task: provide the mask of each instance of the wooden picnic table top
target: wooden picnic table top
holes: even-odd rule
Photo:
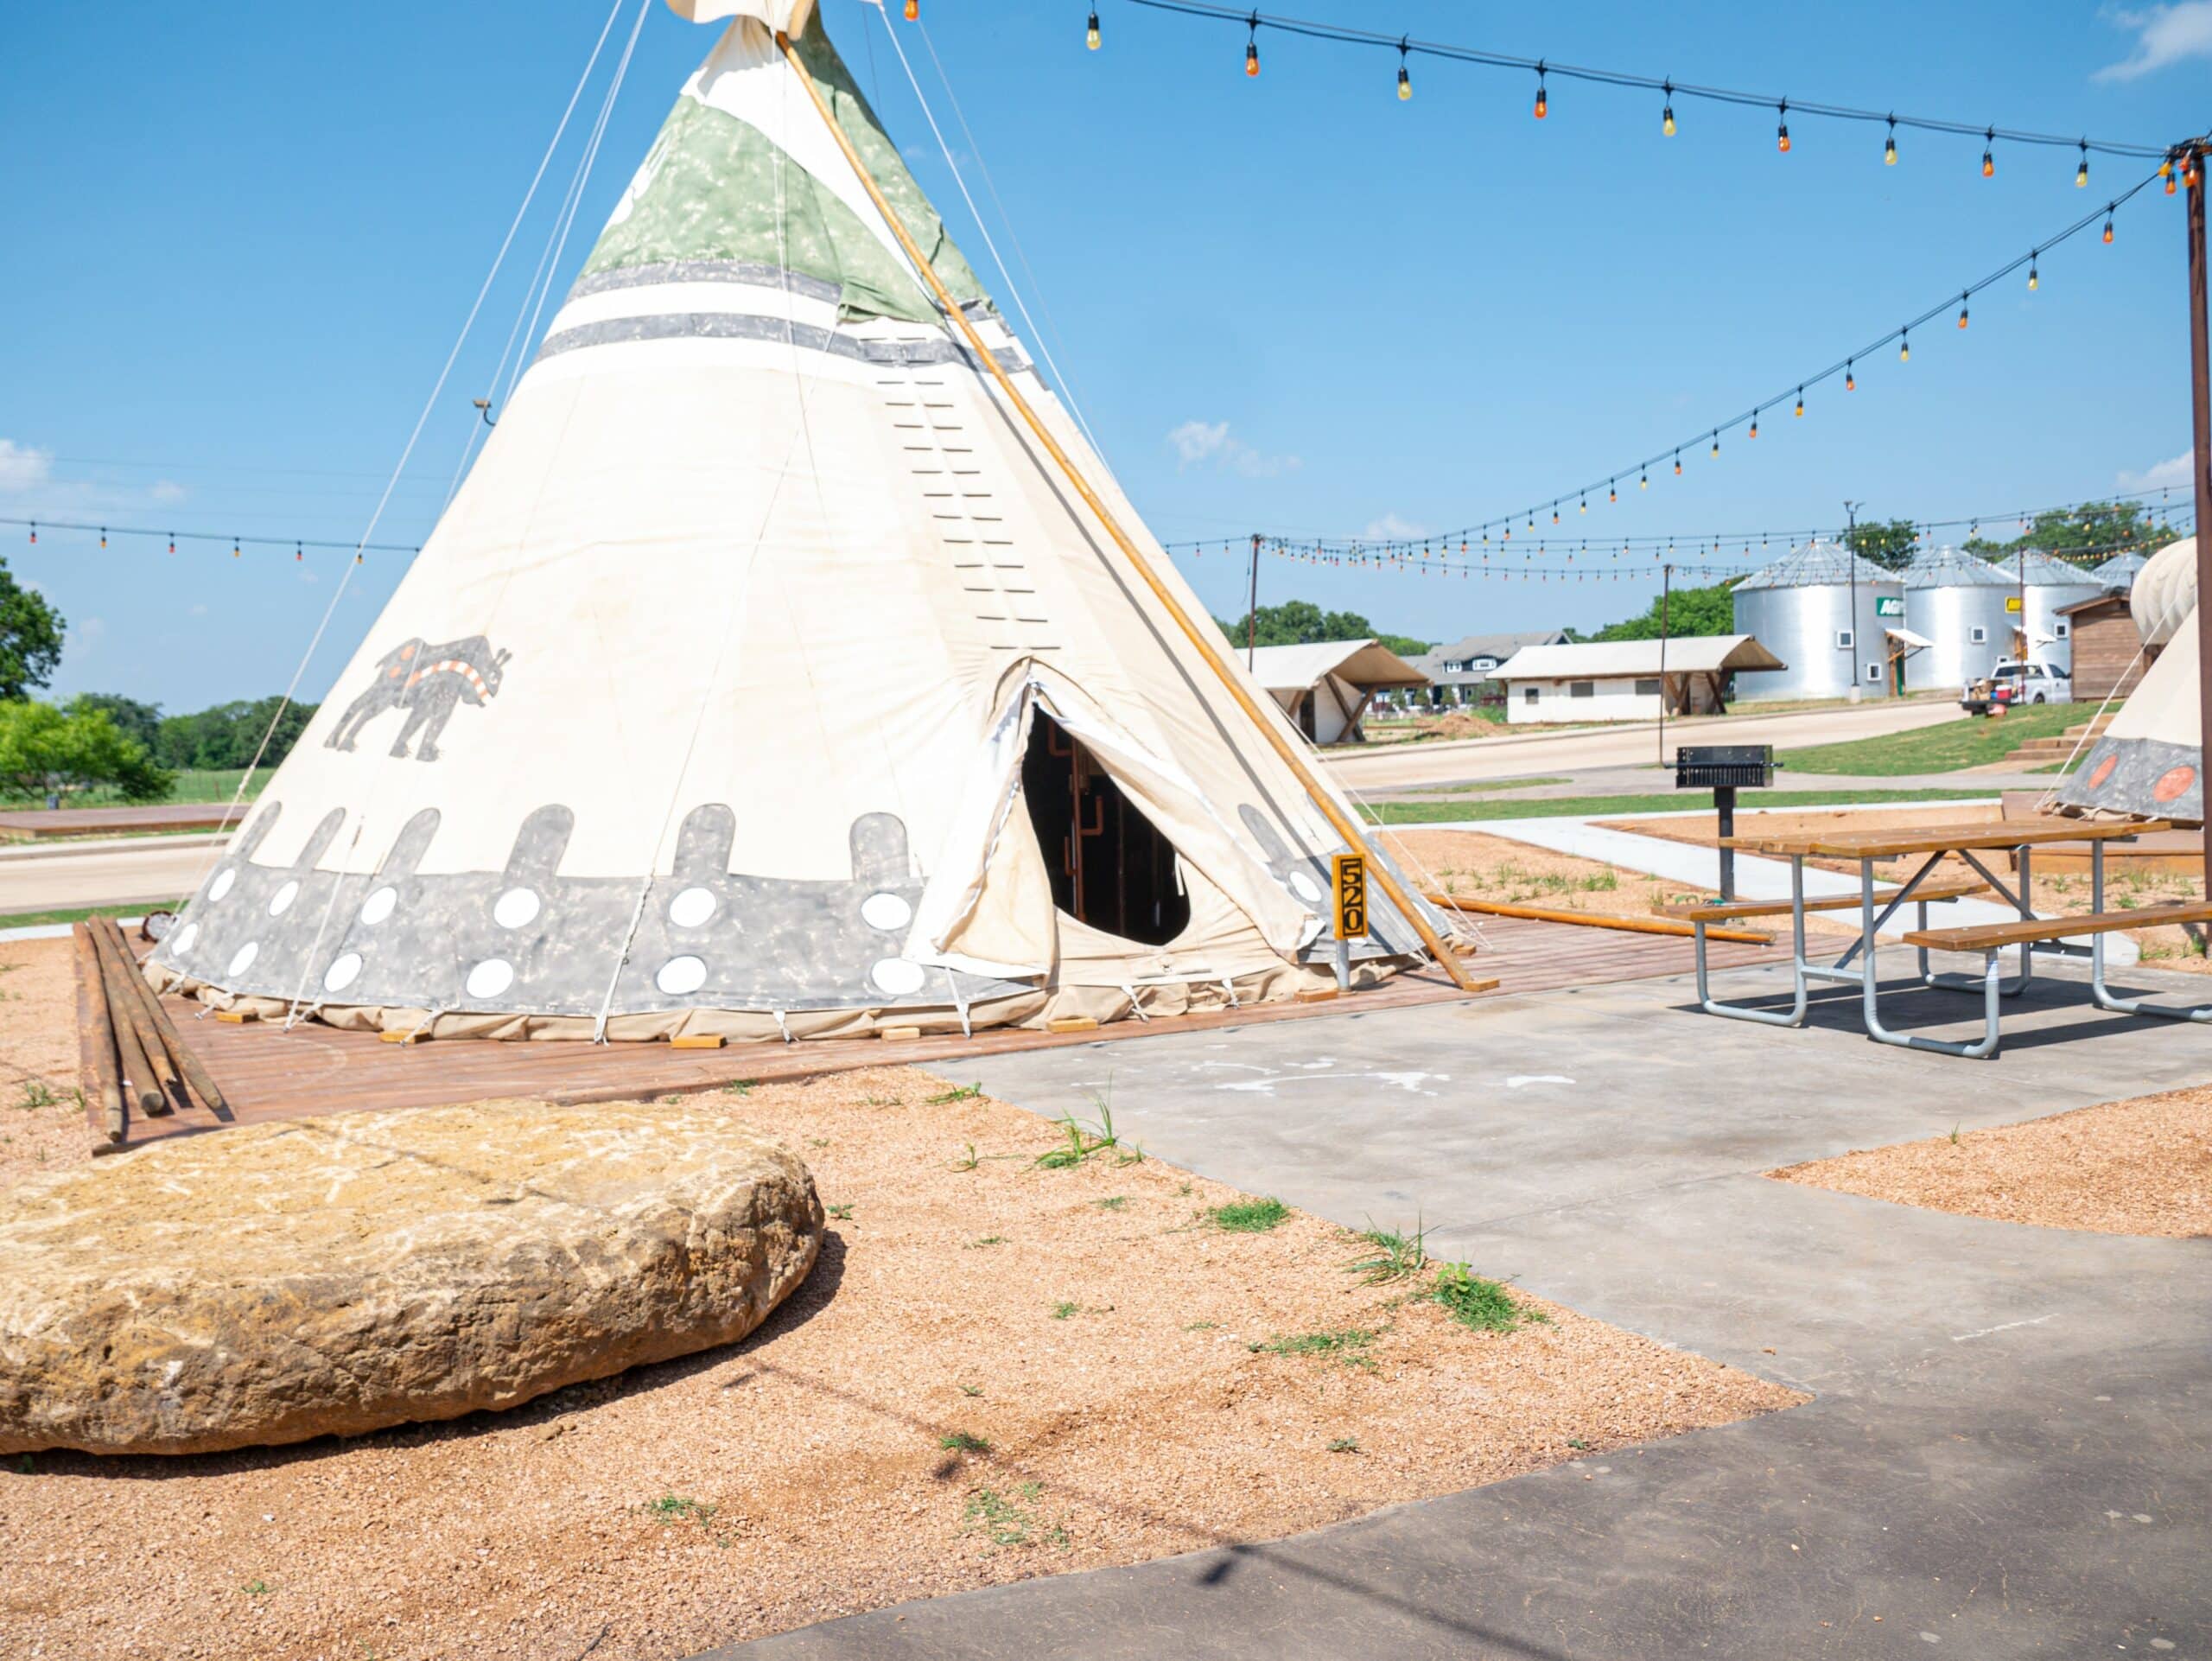
[[[2074,820],[2053,817],[2044,820],[1989,820],[1936,826],[1895,827],[1856,831],[1831,830],[1780,835],[1752,833],[1720,839],[1721,847],[1790,857],[1817,856],[1867,860],[1926,853],[2024,847],[2052,843],[2108,841],[2173,828],[2165,821]]]

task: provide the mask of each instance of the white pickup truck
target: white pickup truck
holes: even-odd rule
[[[2072,703],[2071,678],[2065,670],[2044,664],[2007,659],[1998,662],[1989,676],[1966,687],[1961,700],[1961,706],[1972,714],[1985,715],[1993,710],[2031,704]]]

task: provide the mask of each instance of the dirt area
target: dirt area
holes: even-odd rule
[[[1908,829],[1995,820],[2001,815],[1997,804],[1981,807],[1807,809],[1737,812],[1736,835],[1798,836],[1833,831]],[[1714,846],[1718,837],[1716,818],[1709,814],[1691,817],[1603,821],[1604,827],[1706,847]],[[1857,871],[1854,863],[1815,860],[1812,863],[1833,869]]]
[[[86,1157],[86,1113],[77,1090],[78,1052],[72,942],[66,939],[0,942],[0,1187],[29,1172]]]
[[[1119,1147],[1061,1168],[1041,1162],[1067,1136],[1031,1115],[913,1070],[881,1070],[710,1092],[705,1098],[784,1140],[811,1166],[833,1219],[820,1263],[792,1299],[744,1344],[559,1392],[514,1411],[288,1449],[166,1460],[38,1454],[0,1473],[1,1651],[99,1658],[666,1658],[912,1598],[1294,1532],[1578,1457],[1636,1457],[1630,1444],[1796,1403],[1795,1392],[1518,1294],[1517,1330],[1475,1330],[1427,1299],[1438,1269],[1373,1285],[1350,1268],[1374,1250],[1333,1225],[1292,1211],[1261,1231],[1232,1231],[1210,1213],[1245,1196]],[[8,1074],[69,1081],[66,944],[0,976],[28,1003],[0,1028]],[[75,1104],[9,1113],[45,1150],[15,1156],[10,1174],[85,1153]]]
[[[1710,897],[1712,891],[1476,832],[1405,827],[1381,834],[1414,880],[1432,876],[1449,891],[1499,902],[1619,915],[1646,917],[1655,904]]]
[[[2107,1232],[2189,1238],[2212,1235],[2212,1086],[2096,1105],[2021,1123],[1862,1151],[1774,1171],[1777,1178],[1890,1201],[2005,1221]]]

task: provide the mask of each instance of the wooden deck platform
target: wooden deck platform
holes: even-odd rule
[[[46,810],[42,809],[0,810],[0,841],[31,840],[162,831],[213,830],[225,823],[227,804],[161,804],[102,808]],[[242,818],[250,805],[244,805],[234,818]]]
[[[1311,1003],[1272,1003],[1061,1034],[1007,1028],[903,1041],[869,1038],[734,1045],[716,1050],[677,1050],[664,1043],[593,1044],[463,1040],[405,1047],[307,1021],[286,1033],[279,1024],[219,1024],[194,1002],[164,1000],[182,1041],[201,1058],[241,1123],[312,1117],[345,1111],[406,1108],[495,1097],[531,1097],[564,1103],[626,1099],[705,1089],[736,1080],[772,1081],[870,1066],[913,1065],[957,1075],[958,1060],[969,1056],[1087,1043],[1132,1041],[1159,1034],[1457,1002],[1466,996],[1435,971],[1400,977],[1372,991]],[[1624,933],[1576,926],[1491,918],[1482,925],[1485,944],[1471,966],[1502,983],[1489,997],[1692,971],[1689,939]],[[131,1115],[126,1145],[220,1127],[220,1122],[198,1105],[159,1118]],[[1709,950],[1714,968],[1767,960],[1775,948],[1715,943]],[[112,1151],[95,1126],[97,1145]]]

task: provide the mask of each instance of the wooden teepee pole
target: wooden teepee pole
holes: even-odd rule
[[[1474,980],[1467,972],[1372,848],[1355,820],[1342,810],[1292,745],[1267,718],[1215,645],[1193,621],[1018,390],[930,263],[880,188],[785,34],[778,32],[777,44],[884,220],[976,356],[1152,593],[1348,846],[1367,852],[1374,878],[1460,990],[1471,993],[1491,989],[1497,982]]]

